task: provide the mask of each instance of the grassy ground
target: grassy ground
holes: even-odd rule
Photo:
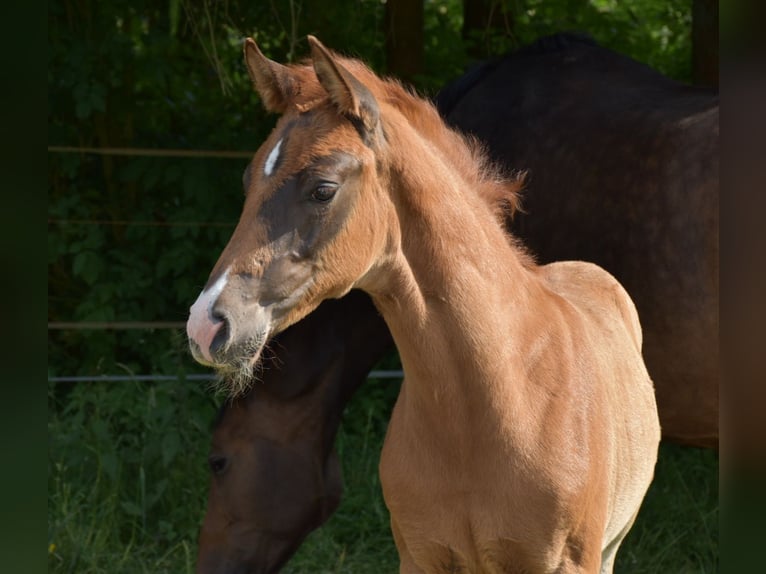
[[[206,462],[210,424],[216,409],[205,389],[193,383],[99,384],[49,388],[48,572],[65,573],[190,573],[194,571],[197,529],[204,509],[207,480]],[[287,573],[380,573],[397,571],[397,558],[377,477],[377,462],[389,412],[396,395],[398,385],[383,381],[371,381],[362,388],[347,409],[337,446],[343,462],[346,490],[340,509],[324,527],[310,536],[286,569]],[[713,573],[718,570],[718,456],[710,451],[662,445],[654,482],[635,525],[620,551],[615,571],[622,574]]]

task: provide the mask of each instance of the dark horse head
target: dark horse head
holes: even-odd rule
[[[341,300],[325,302],[311,315],[270,342],[271,354],[264,359],[262,379],[245,394],[225,404],[216,423],[209,460],[211,478],[206,515],[200,534],[197,572],[201,574],[224,573],[274,573],[291,557],[307,534],[324,523],[338,506],[343,488],[340,467],[333,445],[343,409],[349,398],[381,355],[393,346],[388,330],[366,294],[354,290]]]

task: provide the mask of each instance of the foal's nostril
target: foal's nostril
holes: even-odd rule
[[[226,317],[224,313],[219,310],[219,309],[215,307],[209,310],[210,317],[214,323],[222,322],[226,322]]]
[[[213,356],[226,347],[230,334],[229,323],[224,316],[217,314],[213,314],[213,318],[216,323],[221,323],[221,324],[212,340],[210,344],[210,352]]]

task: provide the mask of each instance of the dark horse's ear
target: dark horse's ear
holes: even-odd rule
[[[340,112],[358,121],[367,134],[372,134],[378,125],[379,117],[379,109],[377,101],[369,89],[336,60],[334,56],[313,36],[309,35],[308,39],[311,49],[313,66],[320,83],[328,93],[331,99]]]
[[[246,38],[244,46],[244,56],[249,75],[257,92],[260,96],[267,111],[278,113],[283,113],[298,92],[298,85],[289,68],[266,58],[262,53],[253,38]]]

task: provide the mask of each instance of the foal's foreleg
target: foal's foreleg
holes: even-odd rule
[[[633,525],[639,511],[636,512],[619,533],[612,541],[607,544],[602,553],[602,557],[601,568],[598,574],[612,574],[617,551],[625,537]]]

